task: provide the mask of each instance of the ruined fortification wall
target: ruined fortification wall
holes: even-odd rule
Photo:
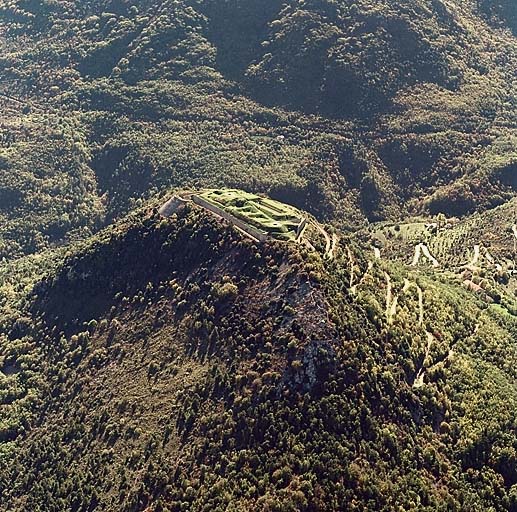
[[[231,223],[247,233],[251,236],[257,239],[262,242],[267,240],[268,236],[263,232],[253,227],[231,214],[207,201],[201,197],[197,195],[192,195],[191,198],[193,202],[222,217],[227,220]]]

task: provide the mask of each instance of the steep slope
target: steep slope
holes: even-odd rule
[[[3,347],[3,371],[15,367],[17,373],[2,378],[2,421],[9,417],[11,427],[1,430],[0,505],[7,510],[240,510],[336,510],[345,506],[355,510],[516,510],[515,427],[512,404],[517,402],[514,341],[517,326],[515,317],[485,308],[465,291],[403,267],[366,259],[367,253],[348,240],[341,243],[332,262],[325,265],[318,254],[301,251],[296,245],[273,241],[259,246],[197,207],[187,207],[165,221],[146,207],[73,251],[32,290],[23,307],[24,321],[14,321]]]
[[[516,88],[517,46],[514,2],[507,0],[285,0],[142,0],[0,0],[0,509],[11,511],[332,511],[338,510],[517,511],[517,317]],[[256,242],[192,203],[163,219],[157,209],[177,190],[230,187],[267,195],[307,211],[319,243]]]
[[[479,0],[478,5],[490,20],[496,25],[510,28],[514,34],[517,29],[517,8],[514,2],[506,0],[496,2],[492,0]]]

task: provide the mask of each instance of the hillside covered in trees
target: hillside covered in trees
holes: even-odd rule
[[[2,381],[2,448],[0,466],[1,506],[7,510],[269,510],[496,510],[514,510],[517,505],[515,440],[516,317],[485,306],[459,287],[382,261],[367,267],[366,253],[350,240],[340,245],[335,260],[325,265],[320,256],[278,241],[259,246],[198,209],[191,207],[165,221],[145,208],[70,253],[36,285],[8,326],[3,344],[3,366],[13,373]],[[386,275],[400,292],[404,278],[412,281],[415,291],[400,295],[396,317],[385,316]],[[351,286],[354,274],[369,273],[357,286]],[[425,310],[420,314],[416,290],[422,291]]]
[[[517,87],[517,9],[511,0],[345,0],[0,0],[0,509],[11,512],[84,511],[422,511],[517,511],[517,253]],[[164,219],[157,211],[177,191],[222,187],[241,189],[295,206],[333,240],[332,250],[272,240],[259,244],[193,203]]]

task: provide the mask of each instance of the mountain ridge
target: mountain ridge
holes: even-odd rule
[[[289,242],[254,242],[200,208],[186,207],[168,219],[157,216],[151,203],[82,246],[35,288],[24,307],[26,320],[12,324],[10,350],[20,365],[18,379],[28,390],[12,403],[27,406],[26,426],[2,436],[12,451],[9,467],[1,466],[2,504],[11,510],[44,507],[49,510],[222,510],[230,505],[246,511],[254,503],[258,510],[334,510],[345,503],[385,510],[400,506],[429,510],[481,510],[484,504],[505,510],[512,503],[511,437],[506,437],[504,425],[512,425],[512,418],[503,410],[493,413],[492,443],[500,447],[489,456],[479,449],[486,438],[472,426],[485,407],[476,401],[458,416],[465,403],[459,394],[492,385],[491,396],[509,392],[514,365],[484,358],[503,340],[509,348],[516,323],[495,311],[482,313],[484,306],[459,286],[390,262],[367,263],[367,252],[351,240],[341,240],[334,260],[324,262],[320,255]],[[448,482],[446,488],[434,489],[436,475]],[[401,285],[408,280],[416,282],[414,292]],[[425,313],[418,304],[418,288],[423,295]],[[19,482],[16,488],[7,487],[5,478]],[[31,339],[38,340],[37,350],[28,350]],[[494,374],[484,383],[483,371]],[[482,330],[475,319],[483,315]],[[393,481],[386,495],[386,481]]]

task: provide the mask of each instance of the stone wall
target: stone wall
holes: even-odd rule
[[[267,234],[241,220],[233,215],[207,201],[198,195],[192,195],[191,198],[193,202],[222,217],[248,234],[259,241],[263,242],[269,238]]]
[[[177,196],[174,196],[161,206],[158,213],[164,217],[170,217],[174,213],[178,211],[186,205],[187,201]]]

